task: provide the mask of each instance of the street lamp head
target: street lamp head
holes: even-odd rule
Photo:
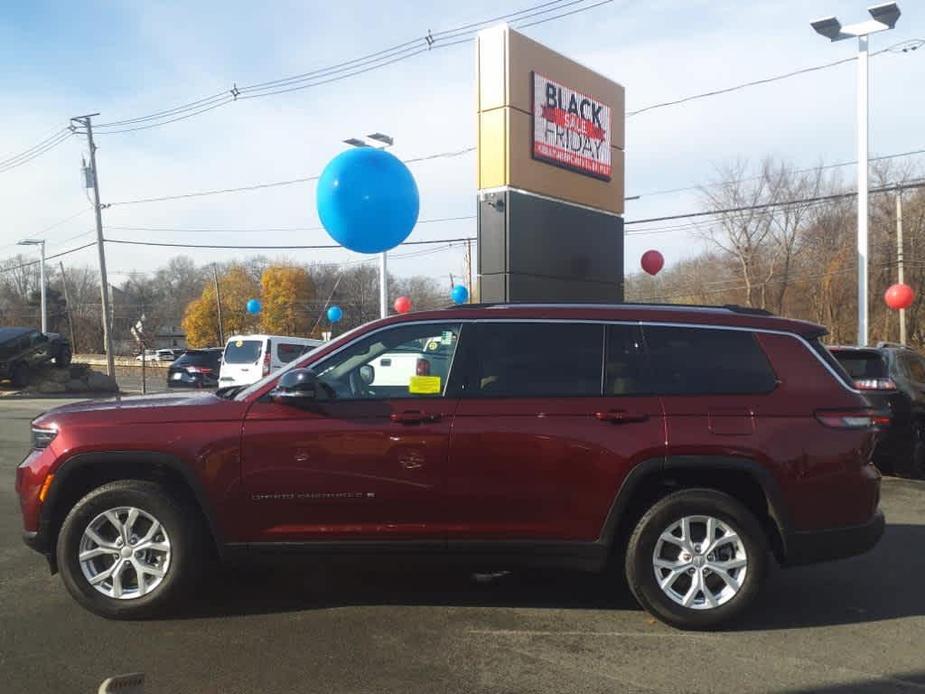
[[[885,25],[890,29],[894,28],[901,14],[901,12],[896,2],[891,2],[873,6],[868,8],[868,12],[874,20]]]
[[[354,147],[366,147],[370,146],[363,140],[356,138],[350,138],[343,140],[343,144],[344,143]]]
[[[32,239],[24,239],[17,242],[17,245],[40,245],[44,243],[44,240]]]
[[[841,31],[841,25],[839,21],[836,17],[832,16],[812,21],[811,25],[814,30],[821,35],[833,41],[839,40],[842,36]]]
[[[354,137],[343,140],[344,143],[355,147],[374,147],[380,149],[384,149],[394,144],[394,140],[391,136],[378,132],[376,132],[361,138]]]

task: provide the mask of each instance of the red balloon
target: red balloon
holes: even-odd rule
[[[654,276],[663,268],[664,262],[664,258],[661,253],[655,250],[648,250],[642,255],[641,262],[642,269],[649,274]]]
[[[397,313],[402,314],[408,313],[412,308],[412,302],[410,298],[406,296],[400,296],[396,298],[394,304],[394,308]]]
[[[913,303],[915,299],[915,292],[911,287],[905,284],[894,284],[887,289],[884,295],[885,301],[889,308],[896,310],[909,308]]]

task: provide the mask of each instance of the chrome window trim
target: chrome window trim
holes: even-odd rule
[[[411,320],[393,323],[365,332],[342,345],[317,362],[312,364],[312,368],[323,364],[329,359],[356,342],[382,331],[414,324],[440,324],[455,323],[460,325],[483,322],[536,323],[554,323],[620,325],[660,327],[694,328],[745,332],[778,335],[796,339],[830,375],[840,387],[849,392],[860,395],[861,391],[849,387],[822,357],[817,354],[805,337],[790,331],[742,326],[714,325],[696,322],[659,321],[643,320],[627,320],[600,318],[590,319],[550,318],[531,318],[499,317],[484,317],[470,318]],[[298,368],[304,365],[304,360],[294,360],[288,364],[286,368],[273,372],[278,375],[292,368]],[[305,357],[311,356],[309,352]]]

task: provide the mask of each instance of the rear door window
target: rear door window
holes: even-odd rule
[[[283,363],[287,363],[295,359],[311,348],[310,346],[293,343],[278,343],[276,349],[278,360]]]
[[[902,354],[900,360],[903,370],[910,379],[919,384],[925,384],[925,364],[920,356],[912,354]]]
[[[647,369],[642,347],[642,333],[638,326],[626,325],[610,325],[607,329],[607,339],[604,384],[604,394],[610,396],[650,394],[654,392],[654,387]]]
[[[225,349],[224,356],[225,364],[237,364],[254,363],[258,361],[260,357],[262,349],[262,341],[258,340],[238,340],[228,343]]]
[[[650,361],[654,388],[657,393],[666,395],[711,394],[745,394],[768,393],[776,387],[777,379],[768,360],[752,333],[747,331],[703,328],[644,326],[643,331]]]
[[[466,351],[473,348],[467,360],[467,376],[464,390],[468,397],[538,397],[561,396],[601,396],[604,326],[600,324],[540,323],[509,323],[492,321],[476,324],[475,339],[466,338]]]

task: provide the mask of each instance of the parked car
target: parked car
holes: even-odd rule
[[[172,362],[179,356],[180,350],[166,348],[164,349],[147,349],[143,352],[135,357],[135,360],[139,362]]]
[[[171,388],[214,388],[218,386],[218,376],[220,368],[223,349],[219,348],[192,349],[185,352],[174,361],[167,370],[167,385]]]
[[[321,340],[307,338],[266,335],[237,335],[231,337],[226,341],[219,379],[220,386],[248,385],[284,366],[305,353],[323,344]]]
[[[53,362],[58,368],[65,368],[70,365],[72,355],[69,341],[58,333],[43,333],[36,329],[12,327],[8,328],[0,328],[0,380],[9,379],[14,387],[22,387],[28,384],[35,369],[48,362]]]
[[[156,614],[185,592],[212,551],[224,560],[251,554],[357,555],[387,561],[391,553],[419,553],[496,569],[543,565],[599,571],[615,560],[623,564],[630,590],[650,613],[675,627],[703,629],[725,624],[754,601],[772,557],[784,567],[849,556],[871,549],[884,531],[884,517],[878,509],[880,473],[870,462],[877,414],[819,341],[823,327],[743,309],[617,305],[498,305],[423,312],[376,321],[334,340],[247,387],[220,388],[217,392],[65,405],[32,421],[33,448],[16,472],[27,544],[45,555],[79,604],[111,619]],[[437,340],[449,367],[409,375],[405,384],[376,385],[376,359]],[[801,586],[826,600],[825,584]]]
[[[925,478],[925,359],[914,350],[895,344],[881,343],[874,347],[838,346],[829,349],[854,381],[855,387],[863,391],[872,404],[890,411],[890,422],[879,435],[874,453],[874,461],[883,472]]]

